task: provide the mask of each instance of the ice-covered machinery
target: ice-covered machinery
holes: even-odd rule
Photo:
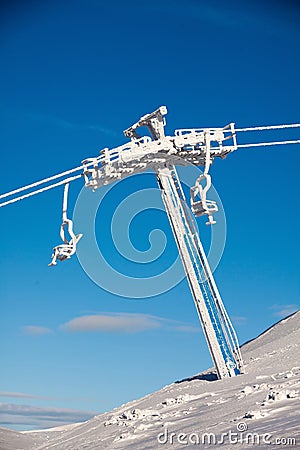
[[[203,329],[219,378],[234,376],[242,372],[242,359],[236,335],[221,298],[208,263],[190,208],[187,204],[175,166],[194,164],[204,166],[204,172],[197,180],[191,191],[191,209],[196,216],[208,215],[208,224],[214,224],[213,213],[218,210],[216,203],[207,199],[206,195],[211,185],[209,169],[214,157],[224,157],[237,148],[233,123],[223,128],[205,129],[190,129],[176,130],[174,136],[165,136],[164,132],[166,107],[162,107],[152,113],[144,116],[136,123],[123,132],[130,139],[129,143],[110,150],[106,148],[100,152],[100,157],[83,160],[85,184],[94,190],[104,185],[150,168],[154,170],[175,239]],[[151,137],[138,135],[137,130],[141,127],[147,127]]]

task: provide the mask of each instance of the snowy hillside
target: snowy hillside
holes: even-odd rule
[[[270,448],[270,443],[276,444],[276,448],[295,448],[300,445],[299,433],[300,413],[300,360],[299,353],[300,332],[299,327],[300,311],[276,324],[255,339],[242,346],[242,352],[245,364],[245,374],[234,378],[217,381],[212,372],[208,371],[182,381],[178,381],[160,390],[141,399],[125,404],[109,413],[102,414],[84,423],[35,432],[27,432],[19,433],[0,429],[0,450],[21,449],[55,449],[59,450],[100,449],[121,449],[198,448],[212,448],[216,446],[223,449]]]

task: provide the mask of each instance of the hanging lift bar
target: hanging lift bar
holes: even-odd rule
[[[210,154],[210,136],[208,132],[205,135],[206,152],[205,157],[205,166],[204,171],[197,179],[194,187],[190,189],[191,197],[191,209],[194,215],[197,217],[205,215],[208,215],[208,220],[207,225],[211,225],[216,223],[213,219],[213,213],[218,211],[218,207],[215,201],[207,200],[206,195],[211,186],[211,177],[208,172],[212,161]],[[196,197],[198,193],[201,199],[201,200],[197,202]],[[206,184],[203,188],[201,181],[204,181],[205,180]]]
[[[75,235],[73,229],[73,224],[72,220],[67,217],[68,194],[69,188],[69,183],[66,183],[64,187],[63,199],[62,218],[62,224],[60,230],[60,236],[64,244],[59,244],[58,246],[54,247],[51,262],[47,265],[52,266],[57,264],[56,260],[63,261],[70,258],[76,252],[76,248],[78,241],[82,238],[82,234]],[[69,240],[66,237],[65,229],[67,226],[68,233],[70,237]]]

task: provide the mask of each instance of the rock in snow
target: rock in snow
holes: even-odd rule
[[[300,311],[279,322],[241,348],[245,364],[245,374],[225,380],[216,380],[214,374],[210,371],[174,383],[139,400],[134,401],[115,409],[110,413],[101,414],[84,423],[67,427],[54,428],[41,432],[26,432],[20,433],[0,428],[0,449],[44,450],[48,449],[65,450],[134,449],[139,450],[150,449],[211,448],[215,447],[224,449],[271,448],[300,448],[299,428],[300,420],[300,394],[299,328]]]

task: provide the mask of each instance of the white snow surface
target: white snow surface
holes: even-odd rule
[[[293,449],[300,448],[299,428],[300,420],[300,364],[299,351],[300,333],[299,328],[300,310],[298,312],[279,322],[253,340],[245,344],[241,349],[245,364],[245,374],[224,380],[214,380],[214,372],[210,370],[184,380],[176,382],[142,398],[125,404],[109,413],[101,414],[85,422],[46,430],[20,433],[0,428],[0,450],[39,450],[54,449],[58,450],[105,449],[170,449],[193,448],[210,449],[215,447],[224,449],[285,448]],[[222,433],[228,433],[222,438]],[[211,433],[210,437],[204,433]]]

